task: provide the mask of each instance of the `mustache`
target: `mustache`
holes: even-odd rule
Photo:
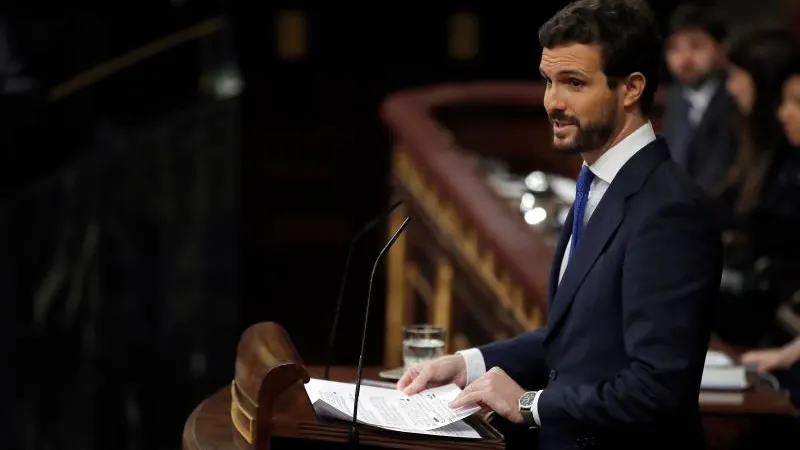
[[[578,125],[579,123],[578,119],[574,117],[568,115],[562,112],[556,112],[547,115],[551,123],[553,123],[557,121],[566,124]]]

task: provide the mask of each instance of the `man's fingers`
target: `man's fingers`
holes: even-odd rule
[[[758,371],[762,372],[766,372],[774,369],[776,365],[775,358],[771,358],[769,354],[764,353],[760,352],[752,352],[743,356],[741,360],[743,365],[755,367]]]
[[[398,390],[403,390],[416,378],[419,373],[418,367],[413,367],[408,370],[407,369],[398,381],[397,386]]]
[[[485,391],[475,390],[473,391],[463,391],[448,405],[453,409],[457,409],[467,405],[477,404],[478,403],[484,401],[483,398]]]
[[[426,367],[419,371],[418,375],[413,379],[413,381],[404,388],[403,391],[406,395],[412,395],[424,390],[427,386],[431,378],[431,370],[430,366],[426,366]]]
[[[745,364],[752,364],[760,360],[762,355],[760,353],[756,352],[749,352],[744,354],[741,358],[742,363]]]

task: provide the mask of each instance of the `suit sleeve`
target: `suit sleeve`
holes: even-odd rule
[[[590,384],[547,387],[541,394],[538,407],[542,423],[574,422],[602,428],[652,423],[660,417],[677,413],[676,408],[692,396],[696,400],[710,336],[712,307],[720,284],[722,252],[719,231],[704,205],[687,203],[665,206],[642,225],[628,244],[622,271],[622,306],[625,348],[631,363],[611,379]]]
[[[493,367],[499,367],[520,385],[526,388],[535,388],[540,387],[546,382],[548,370],[544,358],[545,354],[543,343],[547,328],[541,328],[536,330],[523,333],[511,339],[498,341],[477,348],[482,352],[487,370]]]

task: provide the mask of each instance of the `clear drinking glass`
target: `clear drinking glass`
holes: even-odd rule
[[[403,333],[403,357],[405,369],[416,364],[434,359],[444,355],[445,349],[446,332],[445,328],[426,324],[418,324],[405,327]]]

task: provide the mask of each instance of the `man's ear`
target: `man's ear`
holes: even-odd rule
[[[623,103],[626,108],[632,106],[638,102],[644,91],[647,81],[644,75],[639,72],[634,72],[627,77],[624,81]]]

